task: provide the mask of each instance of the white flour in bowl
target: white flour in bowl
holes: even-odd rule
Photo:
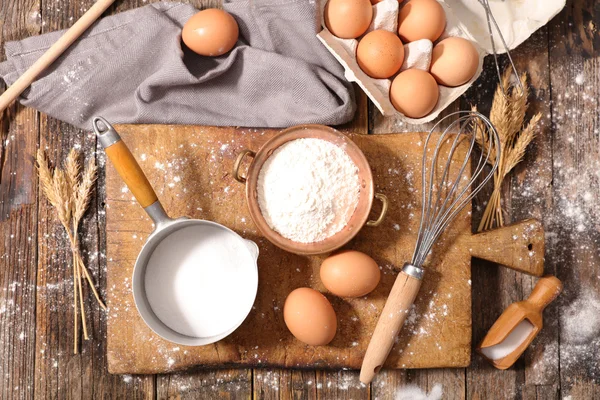
[[[360,186],[357,166],[342,148],[326,140],[310,138],[303,138],[287,142],[274,151],[261,168],[258,179],[258,201],[261,212],[269,226],[286,238],[297,242],[308,243],[321,241],[335,234],[343,229],[356,209],[359,197]]]

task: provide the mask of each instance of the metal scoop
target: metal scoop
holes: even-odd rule
[[[213,343],[227,336],[240,326],[251,310],[257,293],[258,281],[257,261],[258,247],[254,242],[244,239],[229,228],[211,221],[195,220],[184,217],[173,219],[167,215],[140,166],[111,124],[101,116],[93,119],[93,128],[113,165],[139,203],[154,222],[155,230],[151,233],[137,258],[134,268],[132,282],[134,300],[138,311],[145,323],[156,333],[165,339],[178,344],[195,346]]]

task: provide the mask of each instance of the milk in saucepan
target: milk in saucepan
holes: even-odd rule
[[[151,255],[146,268],[145,279],[146,297],[154,313],[167,326],[178,333],[192,337],[201,338],[222,334],[243,320],[249,312],[239,304],[252,304],[255,295],[257,278],[255,269],[247,266],[255,263],[255,259],[241,238],[237,238],[233,232],[214,225],[191,225],[175,231],[161,241]]]

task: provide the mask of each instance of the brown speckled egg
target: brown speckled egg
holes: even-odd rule
[[[337,328],[337,320],[335,312],[331,304],[324,295],[313,289],[304,287],[296,289],[289,294],[285,302],[283,311],[285,324],[293,335],[299,340],[307,344],[316,346],[325,345],[332,341],[335,336]]]
[[[352,250],[345,250],[334,254],[325,259],[321,265],[320,270],[320,278],[325,287],[332,293],[341,297],[360,297],[366,295],[375,289],[380,280],[380,271],[376,262],[369,256],[361,252]]]
[[[390,100],[395,108],[404,115],[411,118],[420,118],[425,116],[433,110],[437,103],[439,96],[439,89],[435,79],[428,72],[416,69],[407,69],[396,76],[392,83],[390,91]]]
[[[479,56],[475,47],[469,40],[458,37],[449,37],[436,44],[433,49],[430,71],[439,84],[450,87],[455,87],[467,83],[475,74],[479,65]]]
[[[370,25],[373,15],[372,6],[370,0],[329,0],[326,5],[324,12],[325,23],[330,32],[334,35],[340,38],[349,39],[356,38],[364,34]]]
[[[182,34],[183,42],[193,51],[198,54],[206,56],[219,56],[228,52],[234,47],[238,39],[239,29],[236,20],[228,13],[219,9],[207,9],[199,12],[190,18],[183,27]]]
[[[428,39],[433,42],[439,38],[445,29],[446,23],[446,17],[442,6],[435,0],[407,0],[401,7],[398,18],[398,34],[404,43],[410,42],[422,39]]]
[[[379,79],[389,78],[398,72],[404,61],[404,48],[401,40],[394,34],[385,30],[376,30],[370,32],[361,39],[357,47],[356,59],[358,64],[363,71],[371,77]]]

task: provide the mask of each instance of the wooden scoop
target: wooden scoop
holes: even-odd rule
[[[476,350],[487,360],[498,369],[506,369],[512,366],[542,329],[543,323],[542,311],[562,292],[562,282],[553,276],[547,275],[540,279],[527,300],[511,304],[502,314],[494,324]]]

